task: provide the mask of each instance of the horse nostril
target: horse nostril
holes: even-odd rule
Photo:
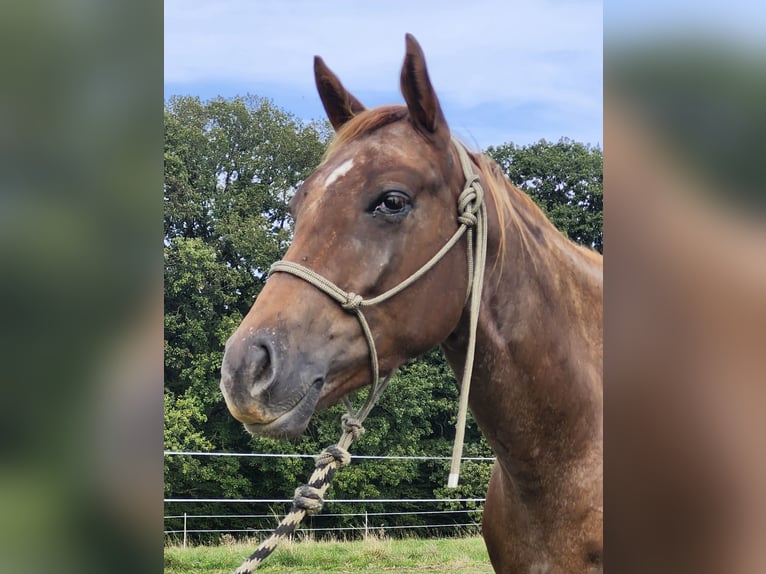
[[[278,352],[280,347],[272,338],[264,334],[256,334],[252,336],[241,337],[236,334],[229,339],[226,347],[222,363],[221,374],[221,390],[232,398],[236,396],[249,396],[256,399],[271,386],[276,379],[279,360]]]
[[[252,390],[253,394],[260,392],[266,387],[268,387],[274,379],[275,370],[274,365],[273,350],[269,342],[263,341],[255,341],[250,345],[251,372]]]

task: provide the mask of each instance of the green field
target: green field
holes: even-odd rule
[[[328,542],[309,541],[284,543],[259,568],[257,572],[303,574],[321,574],[327,572],[350,574],[361,572],[390,572],[400,574],[413,574],[423,572],[459,572],[465,574],[492,574],[491,568],[483,540],[479,537],[448,539],[373,539],[366,541]],[[197,546],[184,549],[179,546],[166,546],[164,554],[165,574],[231,574],[255,548],[254,544],[236,543],[222,546]]]

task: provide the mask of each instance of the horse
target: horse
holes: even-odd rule
[[[289,205],[294,218],[294,238],[278,270],[300,269],[341,288],[349,300],[341,305],[296,272],[273,272],[246,317],[227,341],[221,369],[221,389],[230,413],[252,434],[290,438],[303,433],[314,411],[335,403],[370,382],[370,353],[383,377],[406,361],[440,345],[458,379],[464,372],[470,324],[467,290],[471,272],[469,241],[464,235],[415,281],[408,280],[453,237],[462,223],[456,205],[467,181],[459,156],[465,153],[486,194],[486,263],[480,299],[468,406],[496,457],[486,497],[481,530],[494,572],[566,574],[602,572],[603,540],[602,255],[573,243],[555,228],[528,196],[512,185],[488,156],[463,150],[451,134],[427,70],[424,52],[414,37],[408,34],[400,86],[406,104],[366,109],[317,55],[314,61],[315,80],[322,104],[336,133],[320,165],[296,191]],[[363,337],[355,313],[361,300],[370,300],[405,282],[407,287],[364,311],[370,336]]]

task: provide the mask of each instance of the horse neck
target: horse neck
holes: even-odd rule
[[[556,230],[536,207],[516,189],[506,184],[516,210],[506,228],[504,250],[497,226],[497,213],[492,201],[488,202],[490,228],[487,266],[477,336],[477,345],[469,403],[474,416],[501,463],[507,461],[507,467],[519,468],[519,460],[532,460],[545,448],[549,456],[562,456],[576,447],[572,442],[586,442],[593,433],[600,433],[600,409],[602,294],[600,257],[574,245]],[[456,330],[443,344],[446,356],[458,376],[462,374],[468,330],[468,315],[466,311]],[[565,437],[567,443],[551,450],[551,436]]]

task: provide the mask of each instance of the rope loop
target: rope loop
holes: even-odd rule
[[[322,494],[319,489],[306,485],[304,485],[296,489],[294,494],[293,505],[297,508],[304,511],[308,515],[312,515],[318,513],[322,509],[324,502]]]
[[[345,301],[341,302],[341,306],[344,310],[351,311],[356,311],[361,305],[364,299],[359,295],[353,292],[349,292],[345,294]]]
[[[461,193],[458,198],[458,210],[461,214],[468,213],[475,213],[477,210],[477,194],[474,187],[466,187]]]
[[[341,425],[344,432],[352,435],[353,440],[357,440],[365,431],[360,420],[348,413],[341,416]]]

